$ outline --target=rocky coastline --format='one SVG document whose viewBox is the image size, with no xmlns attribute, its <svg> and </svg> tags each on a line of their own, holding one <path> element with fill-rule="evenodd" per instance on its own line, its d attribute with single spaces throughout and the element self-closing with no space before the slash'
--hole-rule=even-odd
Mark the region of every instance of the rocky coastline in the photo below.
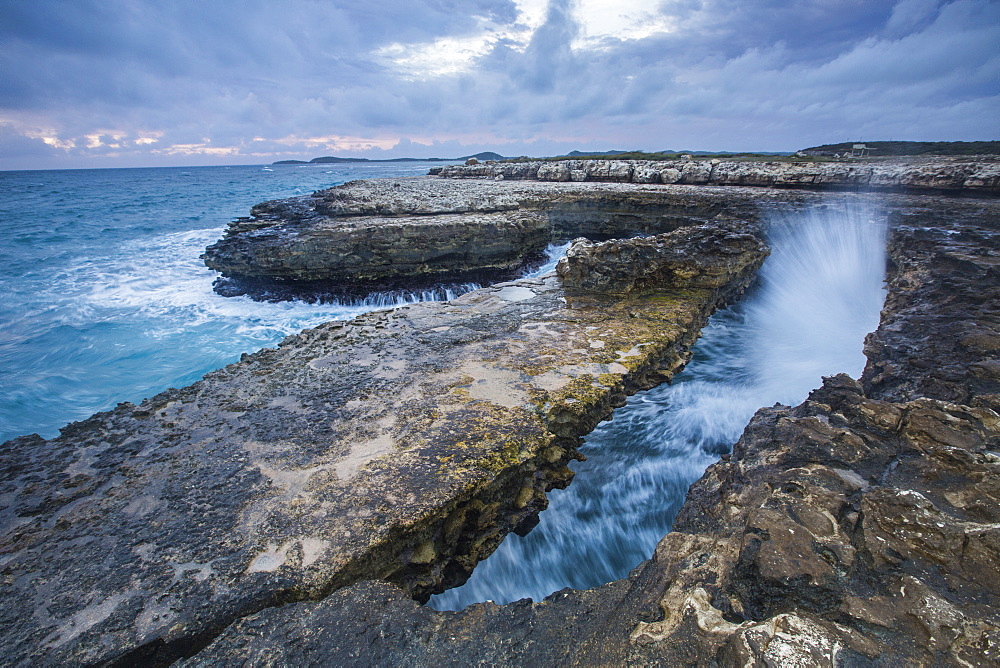
<svg viewBox="0 0 1000 668">
<path fill-rule="evenodd" d="M 993 157 L 978 159 L 897 160 L 888 162 L 765 162 L 698 160 L 660 162 L 599 160 L 571 160 L 548 162 L 489 162 L 431 169 L 437 177 L 353 182 L 313 194 L 262 203 L 229 225 L 222 239 L 207 248 L 202 257 L 208 267 L 221 273 L 215 289 L 225 296 L 245 294 L 257 299 L 321 298 L 336 299 L 380 291 L 511 280 L 539 258 L 548 243 L 568 241 L 579 234 L 595 240 L 666 232 L 695 221 L 756 219 L 762 207 L 818 201 L 817 191 L 843 190 L 995 196 L 1000 193 L 1000 161 Z"/>
<path fill-rule="evenodd" d="M 881 161 L 858 160 L 829 162 L 744 161 L 717 159 L 658 161 L 626 160 L 572 160 L 501 162 L 491 161 L 476 164 L 454 165 L 432 169 L 432 173 L 446 178 L 463 178 L 533 180 L 549 182 L 617 182 L 621 183 L 744 186 L 784 188 L 857 189 L 897 192 L 929 192 L 999 194 L 1000 190 L 1000 160 L 995 156 L 970 156 L 951 158 L 899 158 Z"/>
<path fill-rule="evenodd" d="M 995 665 L 1000 659 L 1000 485 L 1000 366 L 1000 276 L 996 259 L 1000 250 L 1000 203 L 916 198 L 893 214 L 888 299 L 879 328 L 866 341 L 868 364 L 860 382 L 843 375 L 828 378 L 803 404 L 760 409 L 735 447 L 692 486 L 672 531 L 629 577 L 588 591 L 562 590 L 539 602 L 481 603 L 459 612 L 438 612 L 418 605 L 397 588 L 381 582 L 364 582 L 339 590 L 324 600 L 265 610 L 234 625 L 184 666 L 239 665 L 248 660 L 291 664 L 323 660 L 344 665 L 859 665 Z"/>
<path fill-rule="evenodd" d="M 530 530 L 549 490 L 569 483 L 578 441 L 629 394 L 668 380 L 683 364 L 709 313 L 744 290 L 766 254 L 759 222 L 771 212 L 822 203 L 822 193 L 771 188 L 586 182 L 465 173 L 478 178 L 424 178 L 364 182 L 260 205 L 205 254 L 236 277 L 263 275 L 275 280 L 340 280 L 364 264 L 366 286 L 403 275 L 510 269 L 548 242 L 578 237 L 556 275 L 501 283 L 445 303 L 425 303 L 321 325 L 249 356 L 193 384 L 68 425 L 55 440 L 28 435 L 5 443 L 0 454 L 0 578 L 7 604 L 1 612 L 3 654 L 13 665 L 85 663 L 221 665 L 326 663 L 339 665 L 518 664 L 990 664 L 1000 660 L 1000 502 L 1000 310 L 1000 199 L 887 194 L 891 220 L 889 293 L 880 328 L 866 340 L 867 367 L 861 379 L 831 377 L 800 406 L 761 409 L 733 450 L 694 484 L 672 531 L 629 577 L 593 590 L 557 592 L 544 601 L 475 605 L 459 613 L 437 613 L 416 602 L 462 581 L 508 532 Z M 477 239 L 487 229 L 498 233 L 482 250 L 417 256 L 412 239 Z M 303 274 L 266 274 L 280 265 Z M 343 273 L 316 277 L 328 265 Z"/>
<path fill-rule="evenodd" d="M 327 293 L 335 296 L 472 281 L 483 283 L 514 279 L 551 243 L 565 242 L 580 236 L 598 240 L 660 234 L 688 225 L 714 221 L 757 220 L 762 207 L 801 205 L 821 199 L 816 193 L 766 193 L 753 188 L 698 188 L 620 183 L 576 183 L 506 182 L 418 177 L 405 179 L 358 181 L 304 196 L 266 202 L 254 207 L 251 217 L 234 220 L 219 241 L 207 248 L 203 258 L 207 266 L 223 274 L 215 289 L 225 295 L 245 294 L 264 299 Z"/>
<path fill-rule="evenodd" d="M 424 303 L 324 325 L 288 338 L 276 349 L 264 349 L 191 385 L 72 424 L 50 442 L 30 435 L 5 443 L 0 461 L 5 590 L 2 648 L 12 663 L 166 663 L 190 655 L 230 624 L 257 611 L 293 601 L 322 598 L 340 587 L 371 578 L 394 582 L 419 601 L 463 580 L 508 532 L 529 530 L 552 488 L 568 484 L 578 441 L 629 394 L 669 379 L 684 363 L 709 314 L 748 285 L 767 252 L 757 226 L 744 224 L 687 226 L 658 240 L 686 258 L 678 273 L 662 262 L 658 283 L 614 295 L 563 286 L 556 275 L 498 285 L 446 303 Z"/>
</svg>

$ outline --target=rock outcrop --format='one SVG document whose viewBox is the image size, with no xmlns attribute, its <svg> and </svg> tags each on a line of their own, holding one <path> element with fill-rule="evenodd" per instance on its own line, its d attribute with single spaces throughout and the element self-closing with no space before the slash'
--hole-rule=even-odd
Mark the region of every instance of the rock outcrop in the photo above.
<svg viewBox="0 0 1000 668">
<path fill-rule="evenodd" d="M 520 179 L 561 182 L 617 182 L 621 183 L 761 186 L 765 187 L 866 189 L 905 192 L 950 191 L 1000 194 L 1000 161 L 994 155 L 956 158 L 898 159 L 891 161 L 803 162 L 766 162 L 711 159 L 664 161 L 614 160 L 577 160 L 509 162 L 487 162 L 472 166 L 445 166 L 437 172 L 441 177 L 458 178 Z"/>
<path fill-rule="evenodd" d="M 1000 160 L 985 157 L 978 159 L 903 160 L 892 162 L 805 163 L 696 160 L 662 162 L 597 160 L 510 163 L 494 162 L 440 168 L 438 177 L 353 182 L 306 196 L 266 202 L 253 207 L 251 216 L 231 222 L 223 238 L 207 248 L 203 258 L 207 266 L 223 274 L 215 288 L 226 296 L 242 294 L 269 299 L 324 295 L 334 297 L 407 287 L 420 289 L 439 284 L 510 280 L 538 258 L 547 244 L 584 236 L 593 241 L 660 233 L 714 219 L 753 220 L 763 204 L 810 201 L 810 194 L 801 189 L 860 189 L 921 192 L 1000 193 Z M 800 189 L 781 196 L 776 188 Z"/>
<path fill-rule="evenodd" d="M 667 285 L 677 288 L 699 288 L 718 289 L 730 281 L 732 276 L 746 272 L 748 266 L 756 266 L 756 260 L 741 250 L 752 238 L 744 225 L 720 225 L 684 227 L 672 233 L 643 238 L 592 243 L 585 239 L 575 240 L 556 268 L 565 289 L 571 292 L 594 292 L 604 294 L 623 294 L 652 289 Z"/>
<path fill-rule="evenodd" d="M 185 665 L 240 665 L 246 660 L 293 664 L 321 661 L 343 665 L 974 665 L 1000 664 L 1000 419 L 996 411 L 996 342 L 1000 329 L 996 267 L 1000 203 L 922 200 L 900 219 L 892 237 L 889 295 L 879 329 L 867 341 L 868 364 L 861 383 L 842 375 L 829 378 L 799 406 L 760 409 L 733 450 L 692 486 L 672 531 L 629 577 L 589 591 L 562 590 L 539 602 L 523 601 L 502 606 L 483 602 L 456 613 L 429 611 L 387 583 L 363 582 L 341 590 L 322 601 L 269 609 L 235 624 Z"/>
<path fill-rule="evenodd" d="M 580 235 L 594 240 L 665 233 L 683 226 L 715 220 L 755 220 L 761 206 L 779 200 L 743 189 L 727 191 L 655 187 L 629 184 L 460 181 L 427 178 L 357 181 L 306 196 L 266 202 L 252 208 L 252 217 L 234 220 L 221 240 L 209 247 L 203 257 L 208 266 L 224 274 L 216 289 L 227 296 L 241 294 L 269 298 L 300 294 L 354 294 L 405 287 L 418 288 L 444 283 L 514 279 L 552 241 L 567 241 Z M 786 205 L 811 199 L 805 196 L 780 198 Z"/>
<path fill-rule="evenodd" d="M 185 666 L 242 665 L 244 661 L 299 665 L 321 661 L 339 665 L 798 665 L 995 665 L 1000 658 L 1000 586 L 997 582 L 1000 458 L 988 450 L 997 447 L 1000 425 L 994 412 L 925 399 L 899 404 L 865 398 L 858 383 L 842 375 L 830 379 L 801 406 L 766 409 L 757 414 L 727 462 L 716 464 L 693 486 L 673 531 L 660 542 L 652 559 L 626 579 L 587 591 L 561 590 L 539 603 L 477 604 L 455 614 L 424 609 L 385 583 L 360 583 L 319 602 L 270 609 L 236 624 Z"/>
<path fill-rule="evenodd" d="M 1000 412 L 1000 237 L 996 232 L 1000 221 L 994 200 L 977 205 L 971 202 L 913 206 L 896 213 L 889 258 L 894 267 L 892 282 L 880 329 L 867 338 L 865 351 L 869 361 L 862 380 L 868 395 L 900 401 L 926 396 L 961 404 L 990 407 Z"/>
<path fill-rule="evenodd" d="M 556 276 L 497 285 L 446 303 L 425 303 L 318 326 L 208 375 L 199 383 L 69 425 L 50 442 L 32 435 L 8 441 L 0 451 L 0 575 L 5 605 L 0 610 L 0 647 L 5 661 L 15 664 L 165 663 L 193 653 L 229 624 L 266 608 L 323 596 L 360 580 L 385 579 L 419 600 L 463 580 L 509 531 L 527 531 L 546 502 L 545 492 L 568 483 L 579 439 L 635 391 L 664 381 L 686 362 L 690 348 L 712 310 L 747 286 L 767 249 L 755 234 L 725 232 L 706 226 L 674 236 L 678 250 L 694 260 L 709 241 L 744 259 L 716 287 L 661 287 L 622 296 L 565 293 Z"/>
</svg>

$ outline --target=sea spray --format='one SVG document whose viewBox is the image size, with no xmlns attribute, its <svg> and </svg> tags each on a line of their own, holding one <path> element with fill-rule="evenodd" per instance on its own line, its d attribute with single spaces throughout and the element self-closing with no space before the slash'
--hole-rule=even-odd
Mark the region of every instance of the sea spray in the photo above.
<svg viewBox="0 0 1000 668">
<path fill-rule="evenodd" d="M 836 200 L 824 206 L 773 218 L 768 228 L 772 253 L 761 270 L 759 284 L 746 300 L 714 315 L 694 350 L 692 361 L 671 383 L 634 396 L 588 437 L 582 449 L 588 460 L 573 466 L 578 474 L 568 489 L 551 491 L 549 508 L 541 514 L 539 525 L 524 538 L 511 534 L 490 558 L 478 565 L 467 584 L 432 598 L 429 605 L 438 609 L 457 609 L 486 599 L 501 603 L 528 597 L 538 600 L 564 587 L 589 588 L 622 577 L 651 554 L 658 540 L 667 533 L 689 487 L 720 454 L 729 450 L 757 408 L 777 403 L 796 404 L 821 383 L 821 376 L 844 372 L 858 377 L 864 366 L 863 337 L 876 328 L 884 295 L 886 219 L 880 210 Z"/>
<path fill-rule="evenodd" d="M 329 320 L 349 318 L 369 310 L 427 298 L 446 299 L 471 286 L 456 286 L 450 293 L 382 295 L 367 301 L 327 304 L 297 302 L 259 303 L 244 297 L 226 298 L 211 291 L 215 275 L 197 257 L 223 234 L 226 223 L 262 200 L 310 193 L 355 178 L 393 177 L 426 174 L 426 163 L 337 166 L 274 167 L 271 172 L 252 166 L 0 172 L 0 217 L 5 235 L 0 255 L 0 441 L 33 431 L 50 438 L 64 425 L 125 401 L 138 402 L 171 386 L 180 387 L 261 347 L 274 345 L 287 335 Z"/>
</svg>

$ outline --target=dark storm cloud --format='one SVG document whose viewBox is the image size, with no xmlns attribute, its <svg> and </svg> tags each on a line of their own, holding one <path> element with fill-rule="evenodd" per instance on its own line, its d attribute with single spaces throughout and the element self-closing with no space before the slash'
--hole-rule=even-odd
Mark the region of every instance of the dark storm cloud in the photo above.
<svg viewBox="0 0 1000 668">
<path fill-rule="evenodd" d="M 249 161 L 333 152 L 398 155 L 421 149 L 495 148 L 513 153 L 575 147 L 782 149 L 847 138 L 990 139 L 1000 135 L 1000 3 L 987 0 L 756 0 L 663 0 L 657 10 L 672 30 L 650 34 L 607 31 L 594 39 L 582 11 L 590 0 L 550 0 L 541 25 L 529 35 L 512 0 L 390 0 L 383 2 L 138 2 L 0 2 L 0 122 L 8 123 L 0 139 L 9 144 L 17 132 L 30 146 L 63 156 L 107 155 L 152 164 L 168 155 Z M 475 55 L 449 64 L 464 47 Z M 621 2 L 649 10 L 653 4 Z"/>
</svg>

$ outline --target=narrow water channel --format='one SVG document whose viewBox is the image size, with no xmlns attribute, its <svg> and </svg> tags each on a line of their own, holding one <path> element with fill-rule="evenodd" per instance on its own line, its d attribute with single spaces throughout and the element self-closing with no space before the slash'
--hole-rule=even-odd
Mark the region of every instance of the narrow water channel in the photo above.
<svg viewBox="0 0 1000 668">
<path fill-rule="evenodd" d="M 754 412 L 764 405 L 800 403 L 824 376 L 842 372 L 858 377 L 864 368 L 863 338 L 877 327 L 884 296 L 885 220 L 878 208 L 835 199 L 826 205 L 771 219 L 768 232 L 772 253 L 763 266 L 757 286 L 740 302 L 715 314 L 703 332 L 688 367 L 670 383 L 634 396 L 588 436 L 581 450 L 589 459 L 573 465 L 577 475 L 568 489 L 551 491 L 549 508 L 541 514 L 538 526 L 524 538 L 510 534 L 493 555 L 478 565 L 467 584 L 431 598 L 430 607 L 452 611 L 483 600 L 504 603 L 528 597 L 537 601 L 564 587 L 590 588 L 622 577 L 651 554 L 658 540 L 667 533 L 691 483 L 735 443 Z"/>
</svg>

